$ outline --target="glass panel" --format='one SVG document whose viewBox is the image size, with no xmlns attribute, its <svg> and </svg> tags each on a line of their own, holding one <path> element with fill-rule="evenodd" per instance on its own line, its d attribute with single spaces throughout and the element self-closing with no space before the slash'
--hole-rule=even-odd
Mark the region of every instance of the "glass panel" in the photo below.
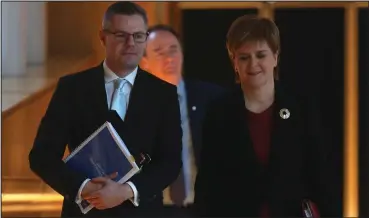
<svg viewBox="0 0 369 218">
<path fill-rule="evenodd" d="M 187 77 L 210 81 L 226 86 L 234 84 L 234 73 L 226 49 L 226 36 L 228 29 L 233 21 L 240 16 L 247 14 L 257 14 L 257 9 L 219 9 L 215 10 L 183 10 L 182 24 L 184 51 L 184 72 Z"/>
<path fill-rule="evenodd" d="M 305 94 L 316 101 L 320 110 L 323 125 L 330 136 L 326 138 L 331 140 L 330 146 L 331 153 L 336 165 L 333 169 L 337 169 L 337 178 L 340 188 L 337 188 L 338 198 L 342 200 L 343 156 L 343 123 L 344 85 L 343 81 L 344 75 L 344 8 L 281 8 L 275 10 L 275 22 L 279 26 L 281 38 L 281 49 L 279 69 L 280 73 L 280 80 L 298 92 Z"/>
<path fill-rule="evenodd" d="M 359 150 L 360 160 L 360 217 L 365 217 L 369 216 L 369 172 L 368 174 L 369 168 L 369 109 L 369 60 L 368 56 L 369 42 L 369 9 L 360 9 L 359 12 L 359 88 L 360 86 L 359 92 L 359 105 L 360 114 L 359 120 L 360 126 L 360 148 Z"/>
</svg>

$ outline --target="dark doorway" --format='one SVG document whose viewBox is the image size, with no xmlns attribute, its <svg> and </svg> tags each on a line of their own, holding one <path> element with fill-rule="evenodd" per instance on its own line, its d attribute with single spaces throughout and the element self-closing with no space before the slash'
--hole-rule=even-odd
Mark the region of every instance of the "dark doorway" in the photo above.
<svg viewBox="0 0 369 218">
<path fill-rule="evenodd" d="M 344 85 L 343 81 L 344 75 L 344 8 L 306 8 L 284 9 L 280 8 L 275 11 L 275 21 L 280 30 L 281 40 L 281 51 L 279 67 L 281 81 L 295 91 L 308 96 L 317 103 L 324 128 L 330 142 L 329 147 L 333 159 L 335 164 L 332 168 L 337 171 L 336 177 L 339 183 L 337 187 L 338 199 L 342 209 L 343 167 L 343 131 Z"/>
<path fill-rule="evenodd" d="M 234 72 L 226 50 L 226 36 L 228 29 L 233 21 L 240 16 L 247 14 L 257 14 L 258 10 L 256 9 L 234 9 L 216 10 L 206 9 L 204 10 L 183 10 L 182 25 L 182 36 L 184 48 L 184 72 L 187 77 L 213 82 L 225 86 L 230 86 L 234 84 Z"/>
<path fill-rule="evenodd" d="M 369 56 L 369 9 L 360 9 L 359 12 L 359 80 L 359 121 L 360 133 L 359 162 L 359 172 L 360 177 L 359 181 L 360 213 L 360 217 L 369 217 L 369 207 L 368 209 L 369 202 L 369 131 L 368 133 L 369 127 Z"/>
</svg>

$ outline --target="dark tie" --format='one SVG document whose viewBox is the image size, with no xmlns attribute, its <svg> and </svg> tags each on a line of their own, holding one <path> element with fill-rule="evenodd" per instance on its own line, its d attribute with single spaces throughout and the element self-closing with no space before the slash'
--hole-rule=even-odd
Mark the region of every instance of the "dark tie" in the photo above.
<svg viewBox="0 0 369 218">
<path fill-rule="evenodd" d="M 183 169 L 181 169 L 181 171 L 178 177 L 169 187 L 170 196 L 173 203 L 178 206 L 182 206 L 185 199 L 185 189 L 184 178 Z"/>
</svg>

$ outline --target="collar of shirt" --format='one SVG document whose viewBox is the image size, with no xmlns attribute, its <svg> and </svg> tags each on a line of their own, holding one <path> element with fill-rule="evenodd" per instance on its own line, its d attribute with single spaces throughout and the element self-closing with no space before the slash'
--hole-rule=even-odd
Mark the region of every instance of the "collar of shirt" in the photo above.
<svg viewBox="0 0 369 218">
<path fill-rule="evenodd" d="M 103 63 L 104 75 L 105 83 L 109 83 L 112 82 L 121 77 L 119 77 L 107 66 L 105 60 Z M 135 79 L 137 75 L 138 66 L 133 71 L 124 77 L 124 79 L 125 79 L 133 86 Z"/>
</svg>

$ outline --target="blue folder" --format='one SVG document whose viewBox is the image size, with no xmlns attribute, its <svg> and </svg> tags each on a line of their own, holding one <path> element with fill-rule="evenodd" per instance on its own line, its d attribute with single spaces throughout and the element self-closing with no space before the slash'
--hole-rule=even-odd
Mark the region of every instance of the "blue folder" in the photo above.
<svg viewBox="0 0 369 218">
<path fill-rule="evenodd" d="M 85 175 L 91 179 L 97 177 L 105 176 L 118 171 L 118 175 L 114 180 L 117 182 L 122 184 L 128 180 L 140 170 L 136 163 L 134 158 L 131 154 L 127 147 L 114 128 L 109 122 L 106 122 L 89 137 L 68 156 L 64 161 L 68 167 L 75 171 Z M 84 200 L 79 205 L 83 213 L 85 214 L 94 207 Z"/>
</svg>

